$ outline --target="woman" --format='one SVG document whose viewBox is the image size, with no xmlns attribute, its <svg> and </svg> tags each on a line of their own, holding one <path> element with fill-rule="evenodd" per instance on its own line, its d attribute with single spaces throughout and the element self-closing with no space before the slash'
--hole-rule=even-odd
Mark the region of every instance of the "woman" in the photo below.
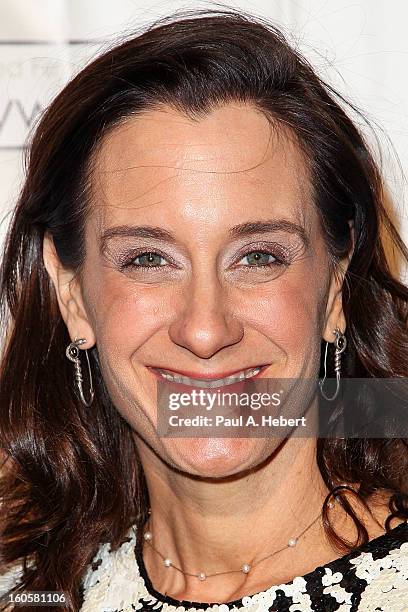
<svg viewBox="0 0 408 612">
<path fill-rule="evenodd" d="M 252 386 L 266 380 L 318 380 L 324 372 L 336 379 L 334 395 L 322 384 L 320 395 L 302 396 L 299 414 L 315 417 L 325 404 L 335 426 L 345 416 L 338 388 L 344 378 L 406 378 L 408 371 L 407 288 L 392 275 L 383 250 L 383 229 L 406 261 L 408 252 L 383 206 L 380 176 L 366 143 L 332 92 L 271 24 L 236 11 L 196 11 L 163 20 L 96 59 L 65 87 L 43 116 L 31 144 L 26 181 L 7 237 L 2 273 L 3 325 L 6 337 L 1 374 L 1 432 L 6 456 L 1 485 L 3 591 L 63 591 L 66 610 L 406 610 L 408 598 L 407 453 L 403 438 L 286 436 L 209 434 L 160 436 L 158 390 L 226 389 L 244 377 Z M 352 406 L 363 415 L 368 405 L 359 397 Z"/>
</svg>

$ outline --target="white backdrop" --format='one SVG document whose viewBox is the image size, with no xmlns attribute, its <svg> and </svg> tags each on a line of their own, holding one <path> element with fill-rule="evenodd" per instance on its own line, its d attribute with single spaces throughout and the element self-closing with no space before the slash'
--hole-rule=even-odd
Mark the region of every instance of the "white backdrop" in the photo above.
<svg viewBox="0 0 408 612">
<path fill-rule="evenodd" d="M 408 39 L 406 33 L 408 18 L 408 3 L 404 0 L 356 0 L 351 3 L 340 0 L 260 0 L 233 2 L 223 0 L 222 6 L 242 8 L 251 13 L 268 17 L 282 27 L 292 43 L 299 48 L 314 65 L 323 77 L 360 108 L 375 125 L 381 142 L 384 172 L 395 212 L 394 216 L 404 239 L 408 244 L 408 211 L 404 173 L 408 163 Z M 83 63 L 117 38 L 179 8 L 216 8 L 220 3 L 179 1 L 154 2 L 146 0 L 0 0 L 0 220 L 0 242 L 8 222 L 8 212 L 13 205 L 23 176 L 22 151 L 27 137 L 41 111 L 71 75 L 78 71 Z M 408 278 L 408 270 L 402 269 L 401 277 Z"/>
</svg>

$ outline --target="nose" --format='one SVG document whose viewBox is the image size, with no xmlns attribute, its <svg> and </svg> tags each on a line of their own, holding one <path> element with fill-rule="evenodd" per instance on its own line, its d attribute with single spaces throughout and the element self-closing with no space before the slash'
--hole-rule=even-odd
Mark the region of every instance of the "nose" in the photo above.
<svg viewBox="0 0 408 612">
<path fill-rule="evenodd" d="M 188 350 L 204 360 L 210 358 L 222 349 L 237 344 L 242 340 L 244 333 L 243 327 L 238 318 L 234 317 L 224 291 L 217 280 L 210 283 L 196 278 L 194 284 L 186 289 L 183 306 L 178 316 L 174 319 L 169 328 L 169 336 L 174 343 Z"/>
</svg>

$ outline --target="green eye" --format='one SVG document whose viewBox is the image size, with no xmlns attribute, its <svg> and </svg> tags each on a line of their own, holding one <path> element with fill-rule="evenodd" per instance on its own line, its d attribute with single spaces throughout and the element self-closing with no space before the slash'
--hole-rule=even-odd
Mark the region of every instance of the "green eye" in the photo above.
<svg viewBox="0 0 408 612">
<path fill-rule="evenodd" d="M 131 265 L 138 267 L 158 267 L 163 265 L 162 261 L 165 261 L 163 257 L 157 253 L 153 252 L 146 252 L 148 253 L 143 253 L 137 256 L 132 259 Z"/>
<path fill-rule="evenodd" d="M 241 261 L 246 259 L 248 264 L 251 266 L 264 266 L 278 264 L 282 262 L 275 257 L 275 256 L 268 252 L 262 251 L 253 251 L 248 253 L 243 257 Z"/>
</svg>

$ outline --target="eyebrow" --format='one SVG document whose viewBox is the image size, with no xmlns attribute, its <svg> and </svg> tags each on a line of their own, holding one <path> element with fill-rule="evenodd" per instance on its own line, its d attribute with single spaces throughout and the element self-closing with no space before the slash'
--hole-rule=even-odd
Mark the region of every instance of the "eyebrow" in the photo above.
<svg viewBox="0 0 408 612">
<path fill-rule="evenodd" d="M 272 220 L 248 222 L 231 227 L 229 233 L 231 237 L 237 237 L 255 234 L 268 233 L 283 231 L 289 233 L 298 235 L 307 247 L 309 244 L 309 239 L 304 227 L 287 219 L 274 219 Z"/>
<path fill-rule="evenodd" d="M 229 229 L 229 233 L 230 237 L 235 238 L 251 235 L 269 233 L 281 231 L 298 235 L 306 246 L 309 246 L 309 240 L 304 227 L 289 220 L 285 219 L 272 219 L 274 220 L 246 222 L 242 224 L 236 225 Z M 135 226 L 126 224 L 109 228 L 103 232 L 100 238 L 100 246 L 101 252 L 104 252 L 108 242 L 114 238 L 149 238 L 158 239 L 173 244 L 177 243 L 176 237 L 170 232 L 162 228 L 153 226 Z"/>
<path fill-rule="evenodd" d="M 154 238 L 174 244 L 177 242 L 176 238 L 169 232 L 160 227 L 146 226 L 120 225 L 109 228 L 103 232 L 100 238 L 100 250 L 102 254 L 105 250 L 109 241 L 114 238 Z"/>
</svg>

